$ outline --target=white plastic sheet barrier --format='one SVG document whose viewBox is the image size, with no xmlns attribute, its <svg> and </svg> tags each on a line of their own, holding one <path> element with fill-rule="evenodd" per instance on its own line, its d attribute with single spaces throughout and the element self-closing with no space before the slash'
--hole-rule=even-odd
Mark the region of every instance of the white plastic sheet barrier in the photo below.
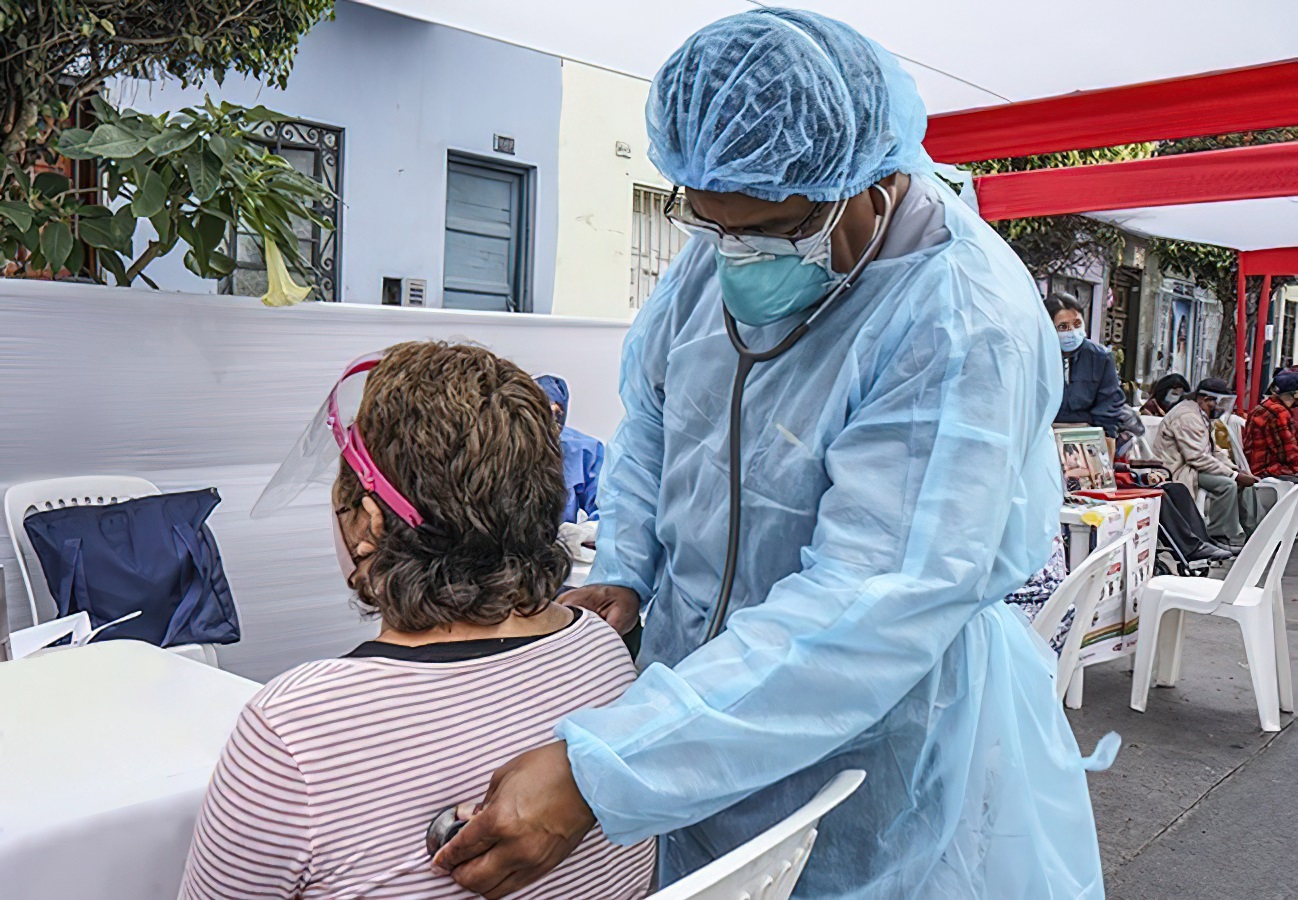
<svg viewBox="0 0 1298 900">
<path fill-rule="evenodd" d="M 606 440 L 622 417 L 616 377 L 626 323 L 531 315 L 485 314 L 370 306 L 309 304 L 286 310 L 265 309 L 255 300 L 0 279 L 0 494 L 13 483 L 74 474 L 127 474 L 143 476 L 167 490 L 216 486 L 224 499 L 211 519 L 243 622 L 243 641 L 219 650 L 222 668 L 262 681 L 302 661 L 339 654 L 375 633 L 375 624 L 360 621 L 337 572 L 328 524 L 328 497 L 323 488 L 278 516 L 252 521 L 248 509 L 348 360 L 399 341 L 430 338 L 474 341 L 512 359 L 529 372 L 553 372 L 568 379 L 573 395 L 570 423 Z M 4 565 L 11 628 L 30 625 L 27 599 L 8 535 L 0 519 L 0 565 Z"/>
</svg>

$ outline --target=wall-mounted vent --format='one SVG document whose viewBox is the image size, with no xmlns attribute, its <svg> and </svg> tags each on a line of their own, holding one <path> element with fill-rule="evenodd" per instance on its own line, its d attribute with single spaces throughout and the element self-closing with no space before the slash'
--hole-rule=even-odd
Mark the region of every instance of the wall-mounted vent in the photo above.
<svg viewBox="0 0 1298 900">
<path fill-rule="evenodd" d="M 427 286 L 427 279 L 408 278 L 403 280 L 402 287 L 402 306 L 426 306 Z"/>
</svg>

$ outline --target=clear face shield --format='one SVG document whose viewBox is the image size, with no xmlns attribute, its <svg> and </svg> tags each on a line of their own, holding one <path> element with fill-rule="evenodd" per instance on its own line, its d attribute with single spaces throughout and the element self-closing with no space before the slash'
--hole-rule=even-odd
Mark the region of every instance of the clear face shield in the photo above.
<svg viewBox="0 0 1298 900">
<path fill-rule="evenodd" d="M 252 518 L 266 517 L 290 506 L 309 486 L 332 486 L 338 471 L 338 461 L 340 456 L 355 473 L 366 491 L 377 496 L 388 508 L 413 528 L 422 527 L 424 520 L 411 503 L 395 489 L 370 458 L 355 422 L 368 374 L 382 360 L 382 354 L 371 354 L 349 364 L 283 462 L 267 484 L 251 511 Z"/>
<path fill-rule="evenodd" d="M 1210 414 L 1210 419 L 1227 419 L 1233 412 L 1236 400 L 1234 394 L 1219 394 L 1203 392 L 1201 396 L 1214 402 L 1214 408 Z"/>
</svg>

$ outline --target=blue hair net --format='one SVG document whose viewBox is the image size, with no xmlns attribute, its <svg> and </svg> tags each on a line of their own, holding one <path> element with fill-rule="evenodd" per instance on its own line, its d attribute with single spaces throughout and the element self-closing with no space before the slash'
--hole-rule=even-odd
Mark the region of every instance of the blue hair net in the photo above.
<svg viewBox="0 0 1298 900">
<path fill-rule="evenodd" d="M 928 116 L 914 83 L 892 55 L 845 24 L 809 11 L 764 8 L 721 19 L 692 35 L 655 76 L 646 109 L 651 161 L 673 183 L 699 190 L 739 193 L 774 202 L 799 194 L 816 201 L 836 201 L 857 195 L 879 180 L 899 171 L 914 174 L 932 170 L 933 164 L 921 144 Z"/>
<path fill-rule="evenodd" d="M 546 394 L 551 403 L 558 404 L 561 410 L 560 425 L 565 423 L 569 405 L 570 395 L 568 385 L 563 378 L 553 375 L 543 375 L 534 379 Z"/>
</svg>

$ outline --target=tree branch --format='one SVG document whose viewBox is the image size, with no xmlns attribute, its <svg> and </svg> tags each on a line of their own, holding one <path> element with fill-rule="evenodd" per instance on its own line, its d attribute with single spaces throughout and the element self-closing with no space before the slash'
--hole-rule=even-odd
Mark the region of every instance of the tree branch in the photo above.
<svg viewBox="0 0 1298 900">
<path fill-rule="evenodd" d="M 126 272 L 127 284 L 131 284 L 153 260 L 160 256 L 162 245 L 156 241 L 150 241 L 146 249 L 139 258 L 135 260 Z"/>
</svg>

